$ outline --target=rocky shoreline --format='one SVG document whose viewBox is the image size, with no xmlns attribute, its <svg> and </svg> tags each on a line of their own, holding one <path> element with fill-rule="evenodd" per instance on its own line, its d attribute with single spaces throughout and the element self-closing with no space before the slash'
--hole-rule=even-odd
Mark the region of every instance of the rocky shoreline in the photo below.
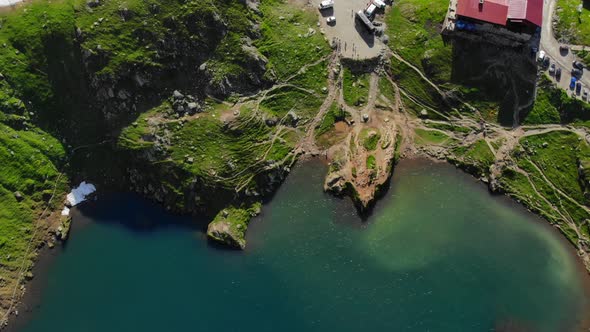
<svg viewBox="0 0 590 332">
<path fill-rule="evenodd" d="M 44 280 L 43 276 L 56 257 L 61 253 L 62 244 L 59 244 L 54 247 L 50 247 L 46 245 L 41 247 L 37 256 L 35 266 L 33 270 L 35 278 L 29 279 L 24 286 L 22 294 L 16 308 L 13 312 L 10 325 L 4 325 L 0 330 L 10 332 L 16 332 L 24 326 L 34 312 L 36 306 L 39 302 L 39 297 L 44 286 Z M 423 150 L 417 150 L 409 147 L 402 154 L 399 161 L 449 163 L 444 158 L 440 158 Z M 222 218 L 229 218 L 233 217 L 233 211 L 221 211 Z M 315 158 L 319 159 L 319 156 L 303 155 L 300 162 Z M 252 208 L 251 212 L 255 214 L 260 212 L 260 206 Z M 74 231 L 79 230 L 86 225 L 76 223 Z M 588 275 L 588 271 L 580 265 L 580 273 Z M 459 170 L 466 171 L 460 167 L 457 166 Z M 571 251 L 574 256 L 576 251 Z M 240 246 L 237 242 L 235 246 Z M 482 181 L 483 184 L 487 184 Z"/>
</svg>

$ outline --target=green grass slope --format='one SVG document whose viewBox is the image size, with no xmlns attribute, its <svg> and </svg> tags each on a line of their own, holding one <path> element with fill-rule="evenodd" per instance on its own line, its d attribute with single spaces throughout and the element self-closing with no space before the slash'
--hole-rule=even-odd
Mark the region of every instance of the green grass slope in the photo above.
<svg viewBox="0 0 590 332">
<path fill-rule="evenodd" d="M 512 170 L 504 170 L 505 175 L 501 180 L 510 194 L 518 197 L 533 209 L 538 211 L 550 221 L 559 224 L 560 228 L 571 241 L 577 245 L 581 237 L 586 238 L 590 235 L 587 222 L 590 218 L 590 214 L 585 204 L 587 204 L 586 181 L 580 167 L 590 158 L 590 148 L 583 138 L 572 132 L 564 131 L 551 131 L 546 133 L 525 137 L 520 140 L 520 146 L 513 153 L 513 157 L 516 161 L 518 168 L 527 173 L 528 177 L 516 173 Z"/>
<path fill-rule="evenodd" d="M 586 1 L 574 0 L 557 0 L 557 8 L 556 12 L 558 19 L 555 31 L 557 38 L 563 40 L 568 43 L 580 45 L 585 45 L 590 46 L 590 7 Z M 577 11 L 580 5 L 582 9 L 582 12 Z"/>
<path fill-rule="evenodd" d="M 0 316 L 6 308 L 7 303 L 12 297 L 12 292 L 19 282 L 21 267 L 26 272 L 30 269 L 39 243 L 43 241 L 51 224 L 48 220 L 40 218 L 48 218 L 48 213 L 41 216 L 42 211 L 46 210 L 50 213 L 60 208 L 67 189 L 67 175 L 61 174 L 65 161 L 65 149 L 59 141 L 30 122 L 29 114 L 24 111 L 24 103 L 12 95 L 12 91 L 4 84 L 0 84 L 0 275 L 2 279 L 0 290 Z"/>
</svg>

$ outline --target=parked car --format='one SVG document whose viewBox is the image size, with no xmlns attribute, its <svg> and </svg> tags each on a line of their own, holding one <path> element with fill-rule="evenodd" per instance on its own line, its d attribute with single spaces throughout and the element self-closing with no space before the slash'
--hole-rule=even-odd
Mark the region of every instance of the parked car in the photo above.
<svg viewBox="0 0 590 332">
<path fill-rule="evenodd" d="M 551 61 L 550 57 L 546 56 L 545 56 L 543 60 L 542 64 L 545 69 L 549 67 Z"/>
<path fill-rule="evenodd" d="M 570 81 L 570 85 L 569 86 L 570 90 L 574 90 L 577 80 L 576 77 L 572 77 Z"/>
<path fill-rule="evenodd" d="M 372 19 L 375 14 L 376 9 L 377 11 L 377 6 L 374 4 L 370 4 L 365 10 L 365 15 L 370 18 Z"/>
<path fill-rule="evenodd" d="M 550 75 L 554 75 L 556 70 L 556 68 L 555 63 L 552 63 L 549 68 L 549 73 Z"/>
<path fill-rule="evenodd" d="M 572 76 L 577 77 L 575 78 L 580 78 L 582 75 L 582 71 L 580 69 L 574 68 L 571 72 Z"/>
<path fill-rule="evenodd" d="M 578 61 L 573 61 L 572 65 L 574 66 L 572 67 L 579 69 L 579 70 L 583 70 L 584 68 L 584 64 Z"/>
<path fill-rule="evenodd" d="M 557 81 L 559 81 L 561 78 L 562 69 L 561 68 L 557 68 L 555 75 Z"/>
<path fill-rule="evenodd" d="M 334 1 L 332 0 L 324 0 L 326 1 L 322 1 L 319 5 L 319 9 L 321 10 L 331 8 L 333 8 L 334 4 Z"/>
<path fill-rule="evenodd" d="M 587 101 L 588 99 L 588 91 L 589 90 L 585 89 L 584 88 L 582 96 L 583 100 Z"/>
<path fill-rule="evenodd" d="M 545 55 L 545 51 L 541 50 L 538 55 L 538 61 L 541 61 L 539 62 L 543 61 L 543 58 L 544 60 L 546 53 Z"/>
<path fill-rule="evenodd" d="M 538 48 L 533 46 L 531 48 L 531 57 L 533 57 L 533 59 L 536 55 L 538 51 Z"/>
<path fill-rule="evenodd" d="M 576 84 L 576 94 L 578 94 L 578 96 L 581 92 L 582 85 L 581 82 L 578 81 Z"/>
<path fill-rule="evenodd" d="M 380 9 L 382 9 L 386 7 L 386 3 L 384 1 L 380 0 L 373 0 L 373 4 L 374 4 Z"/>
<path fill-rule="evenodd" d="M 336 20 L 335 16 L 331 16 L 326 18 L 326 22 L 329 24 L 337 22 L 336 21 Z"/>
</svg>

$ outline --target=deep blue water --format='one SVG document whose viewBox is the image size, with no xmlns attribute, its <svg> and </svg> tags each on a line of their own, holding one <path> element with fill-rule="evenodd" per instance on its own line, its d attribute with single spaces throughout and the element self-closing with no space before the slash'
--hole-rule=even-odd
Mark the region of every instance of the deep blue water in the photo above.
<svg viewBox="0 0 590 332">
<path fill-rule="evenodd" d="M 40 303 L 22 332 L 53 331 L 67 332 L 142 331 L 552 331 L 574 331 L 586 313 L 588 303 L 587 282 L 568 244 L 552 229 L 523 209 L 491 195 L 473 179 L 448 166 L 406 160 L 396 169 L 391 188 L 368 220 L 360 221 L 348 200 L 336 199 L 321 192 L 325 169 L 316 164 L 297 167 L 270 203 L 264 206 L 263 214 L 252 222 L 248 235 L 248 247 L 244 252 L 221 249 L 208 243 L 200 228 L 188 227 L 195 220 L 171 215 L 158 206 L 132 195 L 111 195 L 85 205 L 74 216 L 75 227 L 66 248 L 46 272 Z"/>
</svg>

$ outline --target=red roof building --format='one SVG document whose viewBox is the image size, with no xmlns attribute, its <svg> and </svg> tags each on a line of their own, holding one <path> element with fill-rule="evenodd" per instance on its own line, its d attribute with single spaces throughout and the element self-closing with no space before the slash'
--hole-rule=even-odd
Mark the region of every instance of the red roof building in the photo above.
<svg viewBox="0 0 590 332">
<path fill-rule="evenodd" d="M 468 18 L 499 25 L 505 26 L 509 23 L 529 23 L 538 26 L 542 26 L 543 6 L 543 0 L 458 0 L 457 7 L 457 15 Z"/>
<path fill-rule="evenodd" d="M 506 1 L 490 0 L 484 0 L 482 4 L 479 0 L 459 0 L 457 6 L 457 15 L 482 21 L 505 26 L 507 24 L 508 8 Z"/>
<path fill-rule="evenodd" d="M 509 6 L 508 19 L 509 21 L 514 22 L 526 21 L 537 26 L 541 26 L 543 17 L 543 0 L 510 0 Z"/>
</svg>

